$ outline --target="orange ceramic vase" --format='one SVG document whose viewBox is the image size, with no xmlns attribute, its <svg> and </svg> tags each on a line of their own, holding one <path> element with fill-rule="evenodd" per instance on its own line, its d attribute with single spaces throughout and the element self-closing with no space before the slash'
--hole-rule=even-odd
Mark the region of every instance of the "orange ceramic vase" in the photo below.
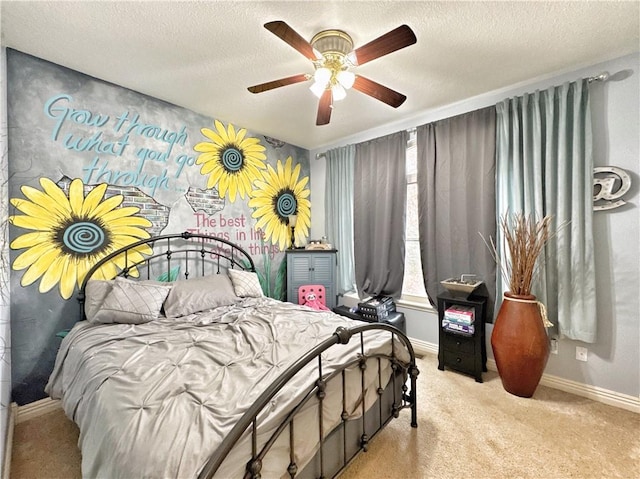
<svg viewBox="0 0 640 479">
<path fill-rule="evenodd" d="M 539 306 L 534 295 L 514 295 L 510 293 L 505 293 L 491 336 L 491 344 L 496 364 L 504 389 L 510 393 L 522 397 L 531 397 L 534 393 L 541 378 L 549 356 L 549 339 L 543 323 Z"/>
</svg>

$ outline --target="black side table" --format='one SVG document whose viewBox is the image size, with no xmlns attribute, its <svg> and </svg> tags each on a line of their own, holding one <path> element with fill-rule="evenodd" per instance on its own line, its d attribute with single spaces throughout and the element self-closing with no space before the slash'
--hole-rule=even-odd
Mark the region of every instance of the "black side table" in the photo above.
<svg viewBox="0 0 640 479">
<path fill-rule="evenodd" d="M 487 371 L 486 365 L 487 361 L 485 327 L 488 297 L 479 295 L 472 295 L 468 297 L 451 295 L 448 291 L 437 296 L 439 325 L 439 336 L 438 369 L 443 370 L 447 367 L 474 376 L 476 381 L 482 383 L 482 373 Z M 466 335 L 447 330 L 443 326 L 444 313 L 446 309 L 455 305 L 465 306 L 474 308 L 474 335 Z"/>
</svg>

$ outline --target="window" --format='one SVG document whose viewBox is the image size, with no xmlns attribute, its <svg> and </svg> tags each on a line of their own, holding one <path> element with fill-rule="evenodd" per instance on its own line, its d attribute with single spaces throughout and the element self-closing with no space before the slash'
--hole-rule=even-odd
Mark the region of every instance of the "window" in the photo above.
<svg viewBox="0 0 640 479">
<path fill-rule="evenodd" d="M 407 188 L 407 198 L 405 232 L 405 267 L 403 285 L 402 298 L 410 301 L 427 302 L 427 295 L 424 285 L 421 262 L 419 239 L 418 214 L 417 156 L 416 135 L 416 131 L 412 129 L 407 147 L 406 162 Z"/>
</svg>

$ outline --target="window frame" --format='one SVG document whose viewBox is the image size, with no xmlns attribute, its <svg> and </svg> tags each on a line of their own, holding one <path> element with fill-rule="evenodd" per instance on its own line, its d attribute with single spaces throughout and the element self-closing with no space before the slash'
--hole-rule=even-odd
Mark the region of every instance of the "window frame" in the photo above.
<svg viewBox="0 0 640 479">
<path fill-rule="evenodd" d="M 410 199 L 409 194 L 410 189 L 408 185 L 417 184 L 417 153 L 416 128 L 409 131 L 409 138 L 407 143 L 406 156 L 407 165 L 406 174 L 407 202 L 407 211 Z M 406 283 L 403 279 L 403 289 L 399 303 L 405 303 L 410 306 L 425 307 L 432 308 L 427 295 L 421 269 L 420 271 L 420 279 L 419 283 L 422 287 L 422 294 L 415 294 L 417 291 L 405 292 L 405 287 Z M 405 280 L 407 272 L 407 261 L 409 248 L 406 247 L 408 242 L 417 242 L 419 252 L 419 232 L 415 239 L 409 239 L 408 228 L 408 215 L 405 215 Z M 417 187 L 415 193 L 417 197 Z"/>
</svg>

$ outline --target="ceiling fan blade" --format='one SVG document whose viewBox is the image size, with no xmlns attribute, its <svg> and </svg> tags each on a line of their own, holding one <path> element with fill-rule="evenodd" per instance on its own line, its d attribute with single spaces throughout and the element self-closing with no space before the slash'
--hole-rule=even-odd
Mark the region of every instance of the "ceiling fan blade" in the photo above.
<svg viewBox="0 0 640 479">
<path fill-rule="evenodd" d="M 357 74 L 354 83 L 353 88 L 361 92 L 387 104 L 395 108 L 399 107 L 406 100 L 406 96 L 378 83 Z"/>
<path fill-rule="evenodd" d="M 265 24 L 264 27 L 280 38 L 310 60 L 314 61 L 318 59 L 310 43 L 307 41 L 294 30 L 289 25 L 282 21 L 273 21 Z"/>
<path fill-rule="evenodd" d="M 308 80 L 309 76 L 306 74 L 300 74 L 268 82 L 249 87 L 248 86 L 248 90 L 252 93 L 259 93 L 280 87 L 302 82 Z"/>
<path fill-rule="evenodd" d="M 332 93 L 330 89 L 326 89 L 320 99 L 318 109 L 316 125 L 327 125 L 330 121 L 331 113 L 333 108 L 332 104 L 333 102 Z"/>
<path fill-rule="evenodd" d="M 354 50 L 356 65 L 362 65 L 373 60 L 416 43 L 417 39 L 414 33 L 408 25 L 401 25 L 395 29 Z"/>
</svg>

